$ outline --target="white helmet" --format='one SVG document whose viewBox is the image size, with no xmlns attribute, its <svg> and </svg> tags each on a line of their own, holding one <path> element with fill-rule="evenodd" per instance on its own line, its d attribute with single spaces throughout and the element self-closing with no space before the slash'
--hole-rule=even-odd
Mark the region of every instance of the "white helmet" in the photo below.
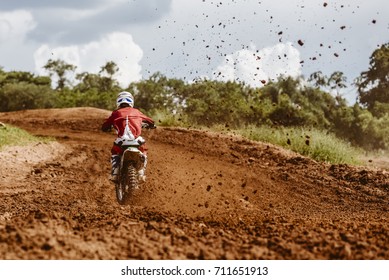
<svg viewBox="0 0 389 280">
<path fill-rule="evenodd" d="M 117 108 L 119 108 L 121 104 L 127 104 L 131 107 L 135 106 L 134 105 L 134 99 L 132 94 L 128 92 L 124 91 L 119 93 L 116 102 Z"/>
</svg>

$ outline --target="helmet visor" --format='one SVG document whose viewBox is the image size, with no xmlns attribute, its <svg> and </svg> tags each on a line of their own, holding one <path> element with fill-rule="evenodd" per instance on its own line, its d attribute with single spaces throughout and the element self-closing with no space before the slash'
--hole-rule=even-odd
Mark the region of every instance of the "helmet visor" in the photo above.
<svg viewBox="0 0 389 280">
<path fill-rule="evenodd" d="M 125 103 L 132 104 L 133 102 L 133 100 L 131 98 L 127 97 L 122 97 L 124 98 L 119 98 L 117 101 L 118 104 Z"/>
</svg>

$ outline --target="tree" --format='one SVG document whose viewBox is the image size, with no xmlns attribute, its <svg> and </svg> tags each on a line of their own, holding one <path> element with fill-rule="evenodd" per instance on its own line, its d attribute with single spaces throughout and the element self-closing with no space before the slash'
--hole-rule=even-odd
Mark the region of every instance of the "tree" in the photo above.
<svg viewBox="0 0 389 280">
<path fill-rule="evenodd" d="M 347 88 L 346 87 L 347 78 L 344 76 L 343 72 L 337 71 L 331 74 L 331 75 L 328 79 L 327 83 L 331 90 L 335 90 L 336 92 L 337 99 L 341 98 L 340 90 L 343 88 Z"/>
<path fill-rule="evenodd" d="M 119 68 L 115 62 L 111 61 L 109 61 L 103 66 L 102 66 L 100 72 L 99 70 L 100 78 L 100 90 L 103 91 L 109 91 L 113 89 L 111 88 L 118 87 L 118 83 L 117 81 L 113 79 L 113 77 L 119 70 Z M 107 73 L 107 76 L 102 75 Z"/>
<path fill-rule="evenodd" d="M 118 92 L 121 90 L 117 81 L 113 77 L 119 69 L 114 62 L 110 61 L 105 64 L 101 69 L 98 74 L 85 72 L 76 75 L 76 79 L 80 81 L 74 88 L 77 92 L 77 90 L 83 93 L 93 90 L 99 93 L 112 92 Z"/>
<path fill-rule="evenodd" d="M 346 104 L 345 100 L 340 93 L 341 89 L 346 88 L 346 86 L 347 78 L 345 77 L 343 72 L 337 71 L 333 72 L 329 78 L 320 71 L 316 72 L 312 73 L 308 79 L 308 82 L 312 82 L 311 83 L 318 88 L 328 88 L 331 92 L 335 91 L 336 95 L 335 99 L 340 107 Z"/>
<path fill-rule="evenodd" d="M 135 102 L 135 106 L 144 110 L 149 113 L 159 110 L 170 112 L 176 111 L 179 106 L 181 99 L 179 95 L 177 94 L 184 85 L 184 83 L 182 80 L 174 79 L 169 79 L 161 73 L 157 72 L 150 76 L 147 80 L 143 80 L 136 83 L 131 83 L 126 90 L 130 92 L 134 93 Z"/>
<path fill-rule="evenodd" d="M 376 102 L 385 103 L 389 103 L 389 43 L 385 43 L 379 48 L 374 51 L 370 58 L 370 66 L 368 71 L 362 72 L 360 77 L 357 79 L 356 84 L 358 87 L 359 99 L 360 103 L 366 106 L 370 110 L 373 108 Z"/>
<path fill-rule="evenodd" d="M 51 82 L 50 78 L 46 76 L 36 76 L 33 74 L 29 72 L 21 71 L 15 71 L 5 72 L 0 69 L 0 87 L 5 86 L 3 85 L 7 84 L 28 83 L 38 85 L 46 86 L 50 86 Z"/>
<path fill-rule="evenodd" d="M 308 79 L 308 82 L 312 82 L 314 85 L 315 86 L 319 88 L 319 87 L 323 87 L 327 86 L 327 80 L 328 80 L 326 76 L 320 71 L 315 71 L 317 72 L 312 73 Z"/>
<path fill-rule="evenodd" d="M 49 73 L 50 77 L 51 77 L 55 74 L 57 75 L 58 79 L 57 90 L 62 90 L 68 82 L 68 77 L 67 79 L 66 74 L 68 74 L 68 72 L 74 72 L 77 67 L 73 65 L 69 64 L 68 64 L 64 61 L 59 59 L 55 60 L 49 59 L 45 66 L 42 68 L 46 69 Z"/>
<path fill-rule="evenodd" d="M 9 83 L 0 88 L 0 110 L 5 112 L 9 111 L 13 111 L 29 109 L 46 108 L 50 108 L 55 107 L 56 101 L 56 95 L 52 94 L 52 89 L 47 86 L 33 84 L 31 83 L 22 82 L 18 83 Z"/>
<path fill-rule="evenodd" d="M 115 62 L 111 61 L 110 61 L 105 64 L 105 65 L 101 67 L 100 74 L 104 73 L 104 72 L 108 74 L 108 77 L 112 78 L 114 74 L 116 74 L 119 70 L 119 68 Z"/>
<path fill-rule="evenodd" d="M 248 89 L 244 84 L 230 81 L 226 82 L 203 80 L 201 80 L 194 83 L 187 85 L 184 90 L 185 102 L 184 111 L 190 120 L 197 124 L 207 125 L 222 124 L 231 127 L 238 127 L 247 124 L 250 112 L 251 114 L 250 105 L 252 109 L 254 104 L 250 102 L 249 94 L 253 94 L 254 91 Z"/>
<path fill-rule="evenodd" d="M 88 91 L 92 89 L 99 89 L 100 85 L 100 76 L 97 74 L 90 73 L 86 72 L 84 72 L 76 75 L 76 79 L 80 81 L 81 82 L 77 84 L 74 89 L 83 93 Z"/>
</svg>

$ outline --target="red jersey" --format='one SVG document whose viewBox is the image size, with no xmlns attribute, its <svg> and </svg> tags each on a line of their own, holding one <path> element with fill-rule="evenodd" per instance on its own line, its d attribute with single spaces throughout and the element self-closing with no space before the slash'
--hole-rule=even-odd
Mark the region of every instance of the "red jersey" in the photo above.
<svg viewBox="0 0 389 280">
<path fill-rule="evenodd" d="M 125 108 L 120 108 L 112 112 L 111 116 L 107 119 L 105 121 L 102 126 L 102 131 L 109 131 L 112 125 L 116 130 L 119 138 L 122 136 L 124 132 L 127 116 L 128 120 L 129 127 L 132 133 L 136 138 L 141 135 L 142 125 L 142 121 L 150 124 L 154 124 L 154 121 L 135 108 L 129 107 L 123 107 Z"/>
</svg>

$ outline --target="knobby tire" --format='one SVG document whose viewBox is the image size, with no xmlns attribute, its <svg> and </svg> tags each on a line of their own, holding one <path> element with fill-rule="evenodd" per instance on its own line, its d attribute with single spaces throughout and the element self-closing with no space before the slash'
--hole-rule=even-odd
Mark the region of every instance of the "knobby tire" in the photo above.
<svg viewBox="0 0 389 280">
<path fill-rule="evenodd" d="M 123 163 L 123 165 L 120 171 L 120 176 L 119 180 L 116 185 L 116 194 L 117 200 L 119 204 L 124 205 L 129 204 L 130 201 L 133 195 L 133 193 L 138 183 L 137 178 L 137 174 L 136 170 L 133 165 L 127 162 L 128 163 Z"/>
</svg>

